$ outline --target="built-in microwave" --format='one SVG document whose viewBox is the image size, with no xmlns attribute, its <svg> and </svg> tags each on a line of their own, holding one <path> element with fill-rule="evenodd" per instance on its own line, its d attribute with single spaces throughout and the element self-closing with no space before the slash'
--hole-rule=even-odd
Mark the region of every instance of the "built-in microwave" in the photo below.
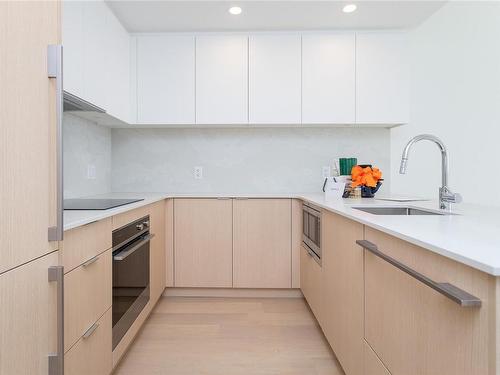
<svg viewBox="0 0 500 375">
<path fill-rule="evenodd" d="M 311 256 L 321 265 L 321 213 L 320 209 L 312 205 L 304 203 L 303 206 L 303 243 Z"/>
</svg>

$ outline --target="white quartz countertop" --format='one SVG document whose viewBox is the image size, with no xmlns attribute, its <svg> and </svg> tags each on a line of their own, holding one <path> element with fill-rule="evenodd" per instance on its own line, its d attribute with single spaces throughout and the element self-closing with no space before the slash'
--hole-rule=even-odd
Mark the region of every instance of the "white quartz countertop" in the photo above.
<svg viewBox="0 0 500 375">
<path fill-rule="evenodd" d="M 215 193 L 194 193 L 186 194 L 164 193 L 113 193 L 91 197 L 93 198 L 145 198 L 142 201 L 103 211 L 64 211 L 64 229 L 69 230 L 85 224 L 122 213 L 167 198 L 210 198 L 214 197 L 277 198 L 294 198 L 299 199 L 366 225 L 437 253 L 495 276 L 500 276 L 500 215 L 498 209 L 478 205 L 462 204 L 453 205 L 453 215 L 417 216 L 401 216 L 375 215 L 354 209 L 358 206 L 408 206 L 420 208 L 436 209 L 437 201 L 421 201 L 401 203 L 371 199 L 338 199 L 326 200 L 323 193 L 247 194 Z"/>
</svg>

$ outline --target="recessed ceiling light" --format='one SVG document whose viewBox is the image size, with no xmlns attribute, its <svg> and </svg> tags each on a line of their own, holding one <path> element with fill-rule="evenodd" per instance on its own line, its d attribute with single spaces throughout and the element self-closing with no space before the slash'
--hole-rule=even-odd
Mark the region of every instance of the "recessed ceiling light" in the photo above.
<svg viewBox="0 0 500 375">
<path fill-rule="evenodd" d="M 242 13 L 242 11 L 241 7 L 235 6 L 232 7 L 228 9 L 230 10 L 228 10 L 230 14 L 234 15 L 238 15 Z"/>
<path fill-rule="evenodd" d="M 343 12 L 346 13 L 350 13 L 354 12 L 357 8 L 358 7 L 354 4 L 348 4 L 343 7 Z"/>
</svg>

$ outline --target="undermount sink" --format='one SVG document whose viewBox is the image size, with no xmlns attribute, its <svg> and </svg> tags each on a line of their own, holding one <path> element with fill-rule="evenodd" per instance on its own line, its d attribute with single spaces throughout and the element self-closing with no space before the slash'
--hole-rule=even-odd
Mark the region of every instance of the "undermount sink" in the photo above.
<svg viewBox="0 0 500 375">
<path fill-rule="evenodd" d="M 387 206 L 385 207 L 353 207 L 354 209 L 366 212 L 371 214 L 378 215 L 400 215 L 404 216 L 415 215 L 436 215 L 440 216 L 445 215 L 453 215 L 448 212 L 440 212 L 434 211 L 405 206 Z"/>
</svg>

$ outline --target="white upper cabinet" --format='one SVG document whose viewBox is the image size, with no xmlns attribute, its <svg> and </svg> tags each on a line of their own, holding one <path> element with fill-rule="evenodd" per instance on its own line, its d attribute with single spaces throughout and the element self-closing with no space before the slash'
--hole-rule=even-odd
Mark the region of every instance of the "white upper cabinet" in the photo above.
<svg viewBox="0 0 500 375">
<path fill-rule="evenodd" d="M 62 5 L 63 9 L 63 18 L 62 32 L 64 59 L 64 90 L 85 100 L 105 110 L 111 115 L 123 121 L 130 122 L 130 36 L 103 1 L 64 1 Z"/>
<path fill-rule="evenodd" d="M 150 36 L 137 36 L 137 121 L 141 124 L 195 124 L 195 36 L 176 35 L 154 35 Z"/>
<path fill-rule="evenodd" d="M 391 124 L 400 124 L 409 122 L 409 62 L 407 54 L 408 39 L 406 33 L 361 33 L 356 35 L 356 122 L 362 124 L 368 123 Z"/>
<path fill-rule="evenodd" d="M 83 19 L 84 2 L 74 2 L 64 1 L 62 4 L 62 30 L 64 62 L 63 64 L 64 84 L 64 90 L 65 90 L 79 97 L 84 97 L 83 88 L 84 77 L 83 74 L 83 42 L 84 38 Z"/>
<path fill-rule="evenodd" d="M 109 37 L 105 39 L 107 46 L 106 48 L 108 59 L 102 62 L 106 65 L 107 84 L 106 85 L 107 90 L 106 107 L 107 112 L 113 116 L 127 122 L 130 122 L 130 71 L 130 36 L 112 12 L 108 8 L 106 27 L 106 33 Z"/>
<path fill-rule="evenodd" d="M 249 122 L 256 124 L 301 124 L 301 39 L 299 34 L 260 34 L 249 36 Z"/>
<path fill-rule="evenodd" d="M 307 124 L 351 124 L 355 122 L 355 81 L 356 77 L 355 62 L 355 34 L 307 34 L 302 36 L 302 123 Z"/>
<path fill-rule="evenodd" d="M 83 11 L 83 25 L 84 25 L 82 58 L 83 64 L 83 73 L 84 77 L 83 84 L 83 98 L 91 103 L 100 107 L 106 110 L 107 104 L 107 95 L 109 91 L 107 84 L 108 76 L 107 68 L 106 70 L 108 53 L 106 39 L 106 30 L 107 12 L 109 10 L 104 2 L 91 1 L 84 4 Z"/>
<path fill-rule="evenodd" d="M 243 35 L 209 35 L 196 37 L 196 124 L 241 124 L 248 123 L 248 37 Z"/>
<path fill-rule="evenodd" d="M 284 33 L 226 34 L 222 33 L 192 34 L 143 34 L 131 38 L 104 1 L 63 1 L 64 90 L 106 110 L 109 115 L 99 119 L 99 123 L 113 125 L 116 119 L 132 124 L 177 126 L 192 125 L 338 125 L 351 124 L 386 127 L 407 123 L 409 119 L 409 82 L 408 35 L 403 32 L 378 32 Z"/>
</svg>

